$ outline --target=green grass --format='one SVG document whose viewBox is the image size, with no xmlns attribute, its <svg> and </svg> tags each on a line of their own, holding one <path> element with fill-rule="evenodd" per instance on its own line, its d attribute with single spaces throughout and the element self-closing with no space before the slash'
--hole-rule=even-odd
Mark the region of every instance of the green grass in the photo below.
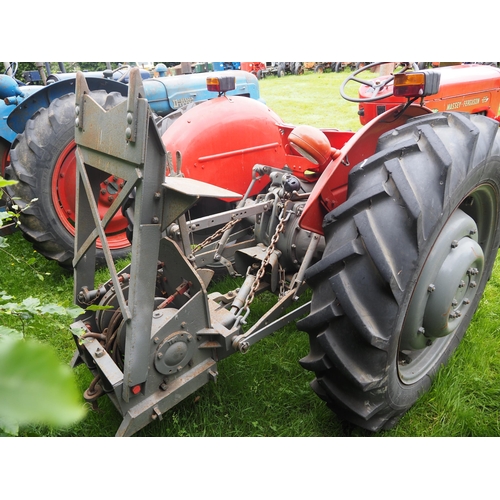
<svg viewBox="0 0 500 500">
<path fill-rule="evenodd" d="M 342 423 L 308 387 L 313 375 L 303 370 L 297 361 L 309 351 L 307 335 L 298 331 L 291 325 L 256 344 L 244 355 L 236 354 L 218 364 L 219 375 L 216 383 L 210 383 L 168 412 L 161 421 L 150 425 L 139 432 L 139 436 L 372 436 L 369 432 Z M 463 341 L 448 365 L 440 371 L 431 390 L 418 401 L 393 430 L 379 433 L 374 436 L 500 436 L 500 309 L 497 304 L 500 287 L 500 268 L 497 264 L 480 306 Z M 320 127 L 357 130 L 360 126 L 356 113 L 357 105 L 343 101 L 337 92 L 345 74 L 322 74 L 307 73 L 301 76 L 268 77 L 261 81 L 261 95 L 285 122 L 296 124 L 305 123 Z M 9 237 L 11 254 L 35 259 L 33 266 L 39 273 L 49 273 L 42 282 L 30 267 L 19 265 L 14 258 L 0 249 L 0 287 L 21 300 L 31 295 L 47 301 L 70 305 L 73 293 L 73 276 L 35 253 L 19 232 Z M 32 436 L 113 436 L 121 422 L 121 417 L 107 398 L 100 398 L 98 411 L 89 411 L 83 421 L 66 430 L 54 430 L 39 426 L 22 429 L 22 434 Z M 75 348 L 68 329 L 71 317 L 46 318 L 42 316 L 24 327 L 25 335 L 53 345 L 64 363 L 69 363 Z M 84 365 L 74 369 L 82 392 L 88 387 L 92 377 Z M 267 306 L 266 297 L 258 298 L 251 313 L 257 318 Z M 11 318 L 11 326 L 19 326 L 19 320 Z"/>
<path fill-rule="evenodd" d="M 321 128 L 333 128 L 356 131 L 361 127 L 357 113 L 358 105 L 341 98 L 339 91 L 342 82 L 348 73 L 327 73 L 319 74 L 308 71 L 303 75 L 290 75 L 280 78 L 274 76 L 266 77 L 260 81 L 261 97 L 265 100 L 266 104 L 280 116 L 284 122 L 296 125 L 306 124 Z"/>
</svg>

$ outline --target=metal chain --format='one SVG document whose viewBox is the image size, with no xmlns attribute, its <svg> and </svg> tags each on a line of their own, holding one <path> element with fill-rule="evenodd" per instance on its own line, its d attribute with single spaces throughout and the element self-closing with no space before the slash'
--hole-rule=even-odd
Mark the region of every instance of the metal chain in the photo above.
<svg viewBox="0 0 500 500">
<path fill-rule="evenodd" d="M 250 311 L 249 307 L 253 301 L 257 290 L 260 285 L 260 282 L 265 273 L 265 269 L 269 262 L 281 234 L 284 230 L 285 224 L 290 218 L 290 213 L 286 214 L 286 208 L 288 204 L 288 199 L 285 203 L 279 218 L 279 222 L 273 235 L 269 246 L 268 246 L 266 254 L 256 274 L 256 276 L 249 293 L 244 303 L 237 316 L 241 318 L 237 323 L 244 323 Z"/>
<path fill-rule="evenodd" d="M 229 221 L 225 226 L 218 230 L 212 235 L 192 249 L 193 254 L 197 252 L 217 239 L 229 229 L 242 220 L 240 219 L 234 219 Z"/>
</svg>

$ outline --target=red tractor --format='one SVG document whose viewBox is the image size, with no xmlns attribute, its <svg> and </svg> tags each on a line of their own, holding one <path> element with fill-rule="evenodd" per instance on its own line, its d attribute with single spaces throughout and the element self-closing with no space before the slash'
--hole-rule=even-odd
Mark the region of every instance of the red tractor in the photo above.
<svg viewBox="0 0 500 500">
<path fill-rule="evenodd" d="M 84 397 L 92 403 L 106 393 L 124 418 L 116 435 L 130 435 L 156 419 L 217 375 L 217 363 L 235 352 L 245 352 L 255 343 L 292 320 L 310 336 L 310 352 L 299 363 L 315 374 L 312 389 L 343 419 L 373 431 L 393 426 L 429 386 L 439 367 L 448 360 L 465 334 L 492 270 L 500 240 L 500 139 L 498 123 L 483 109 L 476 114 L 447 111 L 435 112 L 424 104 L 440 91 L 439 79 L 448 84 L 443 70 L 391 74 L 384 82 L 363 82 L 372 96 L 390 90 L 402 102 L 377 115 L 356 133 L 286 125 L 262 102 L 224 94 L 232 88 L 230 78 L 222 76 L 207 83 L 221 95 L 180 115 L 160 139 L 135 71 L 128 99 L 105 112 L 93 99 L 81 73 L 77 79 L 75 139 L 77 146 L 77 211 L 75 247 L 75 302 L 84 309 L 71 328 L 77 348 L 74 364 L 85 363 L 95 377 Z M 115 269 L 106 239 L 105 225 L 122 206 L 128 216 L 132 243 L 131 264 L 119 272 Z M 125 181 L 121 192 L 102 221 L 89 178 L 116 175 Z M 455 94 L 450 103 L 477 99 L 479 80 L 490 96 L 497 77 L 477 79 L 480 68 L 456 69 L 467 97 Z M 262 291 L 274 292 L 278 301 L 255 324 L 246 326 L 253 298 Z M 207 293 L 207 287 L 218 268 L 243 280 L 236 290 Z M 104 284 L 95 284 L 95 243 L 100 237 L 112 279 Z M 313 299 L 297 307 L 297 300 L 309 286 Z"/>
<path fill-rule="evenodd" d="M 433 95 L 415 97 L 414 99 L 434 112 L 449 111 L 455 111 L 473 114 L 483 114 L 499 121 L 500 89 L 500 69 L 494 66 L 477 64 L 465 64 L 461 65 L 444 66 L 435 69 L 430 73 L 439 75 L 440 79 L 439 91 Z M 360 74 L 368 70 L 373 70 L 381 67 L 381 63 L 372 63 L 357 70 L 347 78 L 342 85 L 340 90 L 342 97 L 350 101 L 360 103 L 358 112 L 362 125 L 366 124 L 377 116 L 389 110 L 407 102 L 407 96 L 395 93 L 393 83 L 394 73 L 378 76 L 372 73 L 368 73 L 368 77 L 361 78 Z M 396 73 L 405 73 L 410 67 L 403 63 L 396 69 Z M 353 95 L 351 82 L 355 82 L 357 95 Z M 414 64 L 411 69 L 418 70 L 418 66 Z"/>
<path fill-rule="evenodd" d="M 253 74 L 260 80 L 264 76 L 266 69 L 266 64 L 263 62 L 241 62 L 241 70 L 246 71 Z"/>
</svg>

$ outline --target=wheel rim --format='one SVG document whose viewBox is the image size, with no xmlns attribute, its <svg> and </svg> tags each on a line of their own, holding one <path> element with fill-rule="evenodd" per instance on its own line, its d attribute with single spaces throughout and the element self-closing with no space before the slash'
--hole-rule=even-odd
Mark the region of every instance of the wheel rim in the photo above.
<svg viewBox="0 0 500 500">
<path fill-rule="evenodd" d="M 65 228 L 71 235 L 75 237 L 75 225 L 76 215 L 75 211 L 76 203 L 76 143 L 72 140 L 59 156 L 52 179 L 52 201 L 58 217 Z M 105 231 L 110 249 L 115 250 L 128 247 L 130 244 L 126 236 L 127 219 L 118 211 L 107 226 Z M 110 177 L 100 184 L 100 192 L 98 200 L 98 208 L 101 220 L 121 190 L 123 181 L 118 178 Z M 96 244 L 97 248 L 102 249 L 102 243 L 98 237 Z"/>
<path fill-rule="evenodd" d="M 401 382 L 407 385 L 415 383 L 428 374 L 451 343 L 461 326 L 465 329 L 482 292 L 481 284 L 483 277 L 484 263 L 491 250 L 496 227 L 496 215 L 498 208 L 496 191 L 490 185 L 482 185 L 469 194 L 445 224 L 430 253 L 422 269 L 407 310 L 398 350 L 398 371 Z"/>
</svg>

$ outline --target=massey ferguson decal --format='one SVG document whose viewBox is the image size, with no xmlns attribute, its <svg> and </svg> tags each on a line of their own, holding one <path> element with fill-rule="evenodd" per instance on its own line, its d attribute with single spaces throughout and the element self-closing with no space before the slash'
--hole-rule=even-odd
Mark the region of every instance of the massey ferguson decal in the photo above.
<svg viewBox="0 0 500 500">
<path fill-rule="evenodd" d="M 464 109 L 479 105 L 484 107 L 488 104 L 490 99 L 489 95 L 485 94 L 485 95 L 472 98 L 462 98 L 461 100 L 450 102 L 446 104 L 446 111 L 455 111 L 459 110 L 471 112 L 475 112 L 470 109 Z"/>
</svg>

